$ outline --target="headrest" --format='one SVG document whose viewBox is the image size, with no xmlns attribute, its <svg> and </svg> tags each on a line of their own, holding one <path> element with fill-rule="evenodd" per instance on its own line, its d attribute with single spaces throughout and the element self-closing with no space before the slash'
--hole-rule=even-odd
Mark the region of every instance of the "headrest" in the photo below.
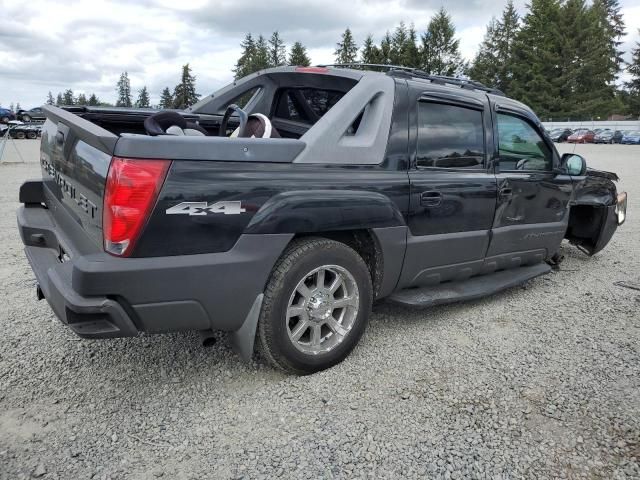
<svg viewBox="0 0 640 480">
<path fill-rule="evenodd" d="M 171 111 L 161 111 L 146 118 L 144 122 L 145 131 L 152 136 L 163 135 L 167 134 L 167 129 L 173 126 L 176 126 L 184 130 L 187 126 L 187 121 L 178 113 Z"/>
<path fill-rule="evenodd" d="M 260 113 L 250 114 L 242 137 L 249 138 L 281 138 L 276 129 L 272 127 L 270 119 L 266 116 Z"/>
</svg>

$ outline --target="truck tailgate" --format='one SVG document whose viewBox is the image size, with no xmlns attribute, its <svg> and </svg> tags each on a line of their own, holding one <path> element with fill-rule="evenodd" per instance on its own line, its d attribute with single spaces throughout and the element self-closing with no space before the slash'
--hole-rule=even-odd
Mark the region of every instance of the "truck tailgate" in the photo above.
<svg viewBox="0 0 640 480">
<path fill-rule="evenodd" d="M 55 219 L 62 215 L 61 208 L 75 220 L 96 245 L 102 245 L 102 211 L 104 192 L 107 174 L 118 136 L 74 114 L 53 106 L 45 106 L 44 110 L 47 118 L 43 128 L 40 154 L 45 202 Z"/>
</svg>

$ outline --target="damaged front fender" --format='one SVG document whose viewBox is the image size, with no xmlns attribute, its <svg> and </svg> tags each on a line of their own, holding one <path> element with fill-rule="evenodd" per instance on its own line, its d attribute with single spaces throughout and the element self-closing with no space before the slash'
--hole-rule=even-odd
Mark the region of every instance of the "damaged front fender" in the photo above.
<svg viewBox="0 0 640 480">
<path fill-rule="evenodd" d="M 618 226 L 626 216 L 626 194 L 618 195 L 616 186 L 614 182 L 620 180 L 615 173 L 588 169 L 586 176 L 575 179 L 574 190 L 574 198 L 572 202 L 568 228 L 565 237 L 582 251 L 590 256 L 602 250 L 610 241 Z M 620 208 L 624 208 L 624 212 L 620 216 Z M 625 205 L 618 205 L 623 201 Z M 623 196 L 624 200 L 618 198 Z"/>
</svg>

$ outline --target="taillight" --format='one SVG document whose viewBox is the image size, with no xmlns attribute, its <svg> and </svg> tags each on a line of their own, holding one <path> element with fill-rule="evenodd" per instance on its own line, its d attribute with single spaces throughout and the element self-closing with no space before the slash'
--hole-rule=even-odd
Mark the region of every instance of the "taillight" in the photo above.
<svg viewBox="0 0 640 480">
<path fill-rule="evenodd" d="M 108 172 L 104 197 L 103 224 L 104 248 L 108 253 L 119 256 L 129 256 L 136 241 L 155 203 L 170 164 L 170 160 L 129 159 L 113 157 Z"/>
</svg>

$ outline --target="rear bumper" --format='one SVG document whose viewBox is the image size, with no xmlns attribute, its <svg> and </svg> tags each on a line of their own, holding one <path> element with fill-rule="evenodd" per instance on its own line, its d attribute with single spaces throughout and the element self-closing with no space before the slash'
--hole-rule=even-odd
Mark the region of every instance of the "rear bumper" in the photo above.
<svg viewBox="0 0 640 480">
<path fill-rule="evenodd" d="M 43 295 L 57 316 L 77 334 L 86 338 L 105 338 L 134 336 L 142 332 L 154 333 L 184 330 L 213 330 L 236 331 L 242 327 L 256 299 L 262 292 L 274 264 L 293 235 L 242 235 L 231 250 L 219 253 L 147 258 L 119 258 L 106 254 L 97 246 L 88 249 L 87 237 L 77 222 L 69 222 L 60 218 L 62 207 L 58 206 L 55 218 L 51 211 L 34 201 L 40 188 L 33 187 L 35 182 L 28 182 L 29 193 L 21 191 L 21 199 L 30 198 L 17 212 L 18 227 L 25 247 L 25 252 Z"/>
</svg>

